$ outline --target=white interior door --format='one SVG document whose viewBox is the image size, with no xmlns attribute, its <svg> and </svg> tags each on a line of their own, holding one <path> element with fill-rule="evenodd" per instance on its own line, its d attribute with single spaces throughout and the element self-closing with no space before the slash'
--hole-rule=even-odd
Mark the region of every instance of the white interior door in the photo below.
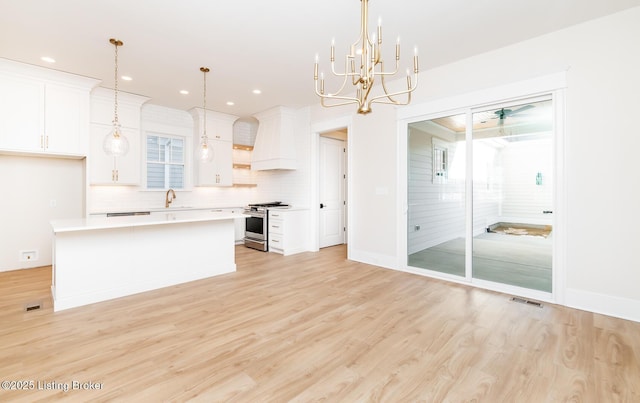
<svg viewBox="0 0 640 403">
<path fill-rule="evenodd" d="M 320 201 L 319 220 L 319 247 L 321 248 L 345 243 L 345 155 L 345 141 L 330 138 L 320 137 L 319 174 L 320 178 L 319 197 Z"/>
</svg>

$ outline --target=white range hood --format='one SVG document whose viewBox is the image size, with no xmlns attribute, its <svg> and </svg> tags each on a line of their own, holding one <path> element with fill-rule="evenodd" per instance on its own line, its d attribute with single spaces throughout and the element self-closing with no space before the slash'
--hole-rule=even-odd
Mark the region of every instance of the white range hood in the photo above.
<svg viewBox="0 0 640 403">
<path fill-rule="evenodd" d="M 294 110 L 284 107 L 276 107 L 253 116 L 259 121 L 254 147 L 252 154 L 251 170 L 292 170 L 297 168 L 297 162 L 295 149 L 294 126 Z"/>
</svg>

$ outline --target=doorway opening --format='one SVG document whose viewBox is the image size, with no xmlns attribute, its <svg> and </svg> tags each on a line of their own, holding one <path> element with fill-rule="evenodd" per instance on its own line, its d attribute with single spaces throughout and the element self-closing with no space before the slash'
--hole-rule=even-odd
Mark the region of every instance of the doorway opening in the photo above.
<svg viewBox="0 0 640 403">
<path fill-rule="evenodd" d="M 347 145 L 348 129 L 344 127 L 319 133 L 318 154 L 318 197 L 319 201 L 318 220 L 318 247 L 323 248 L 339 245 L 346 244 L 347 235 Z"/>
</svg>

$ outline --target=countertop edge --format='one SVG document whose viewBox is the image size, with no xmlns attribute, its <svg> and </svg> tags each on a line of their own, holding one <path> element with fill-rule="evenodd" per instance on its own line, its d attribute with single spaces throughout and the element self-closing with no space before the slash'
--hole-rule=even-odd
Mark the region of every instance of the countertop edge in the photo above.
<svg viewBox="0 0 640 403">
<path fill-rule="evenodd" d="M 66 219 L 52 220 L 50 224 L 54 233 L 84 231 L 133 227 L 187 223 L 211 221 L 232 220 L 247 217 L 247 215 L 239 213 L 204 211 L 175 211 L 164 214 L 156 214 L 141 216 L 105 217 L 95 217 L 75 219 Z"/>
</svg>

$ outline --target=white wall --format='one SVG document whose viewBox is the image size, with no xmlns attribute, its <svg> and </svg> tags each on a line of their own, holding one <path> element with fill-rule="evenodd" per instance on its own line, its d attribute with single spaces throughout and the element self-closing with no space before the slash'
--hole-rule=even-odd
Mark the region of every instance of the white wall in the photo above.
<svg viewBox="0 0 640 403">
<path fill-rule="evenodd" d="M 52 232 L 49 222 L 54 219 L 73 218 L 82 217 L 84 213 L 84 160 L 79 160 L 10 156 L 0 155 L 0 179 L 3 191 L 0 197 L 0 227 L 2 232 L 0 246 L 0 271 L 5 271 L 50 265 L 52 260 L 51 252 Z M 20 251 L 37 250 L 38 260 L 21 261 Z"/>
<path fill-rule="evenodd" d="M 640 54 L 637 50 L 637 39 L 640 35 L 640 6 L 625 11 L 421 73 L 421 82 L 413 98 L 414 105 L 567 70 L 565 157 L 566 181 L 566 211 L 557 210 L 567 222 L 565 257 L 566 275 L 565 304 L 640 321 L 640 273 L 635 249 L 638 239 L 637 230 L 640 226 L 640 193 L 636 189 L 640 181 L 640 160 L 636 155 L 640 149 L 637 118 L 638 96 L 640 92 Z M 353 246 L 360 252 L 352 257 L 375 264 L 371 256 L 382 254 L 399 262 L 402 252 L 396 247 L 399 223 L 393 212 L 403 207 L 397 205 L 396 194 L 399 166 L 406 161 L 398 161 L 396 118 L 392 107 L 378 106 L 369 116 L 355 117 L 350 140 L 352 144 L 351 169 L 354 191 L 350 196 L 351 210 L 355 215 L 352 228 Z M 312 110 L 312 124 L 339 114 L 353 115 L 349 107 L 322 109 L 318 106 Z M 603 144 L 616 145 L 612 153 L 602 153 Z"/>
</svg>

